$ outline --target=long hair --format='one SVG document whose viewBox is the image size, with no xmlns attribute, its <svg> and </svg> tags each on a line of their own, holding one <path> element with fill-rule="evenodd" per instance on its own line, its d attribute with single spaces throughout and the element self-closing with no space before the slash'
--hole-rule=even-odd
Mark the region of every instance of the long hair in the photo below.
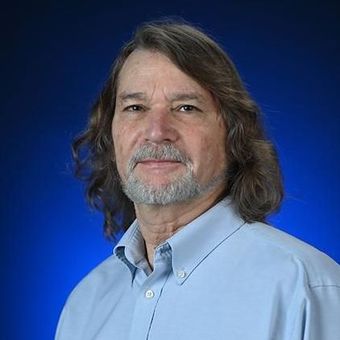
<svg viewBox="0 0 340 340">
<path fill-rule="evenodd" d="M 220 113 L 224 119 L 227 131 L 226 147 L 228 166 L 225 193 L 231 197 L 241 217 L 247 222 L 264 221 L 268 215 L 279 209 L 283 196 L 282 179 L 277 155 L 273 144 L 266 138 L 262 124 L 260 110 L 243 85 L 236 69 L 231 60 L 218 44 L 199 29 L 187 23 L 166 21 L 157 21 L 144 24 L 138 28 L 133 37 L 122 49 L 112 67 L 110 75 L 91 112 L 87 129 L 76 138 L 72 146 L 73 156 L 75 163 L 75 175 L 86 182 L 86 197 L 91 206 L 102 211 L 104 215 L 104 231 L 107 236 L 114 237 L 120 229 L 126 229 L 135 217 L 133 204 L 123 192 L 116 166 L 111 130 L 112 121 L 115 109 L 118 78 L 123 65 L 130 54 L 137 49 L 156 51 L 168 57 L 178 68 L 211 92 L 218 104 Z"/>
</svg>

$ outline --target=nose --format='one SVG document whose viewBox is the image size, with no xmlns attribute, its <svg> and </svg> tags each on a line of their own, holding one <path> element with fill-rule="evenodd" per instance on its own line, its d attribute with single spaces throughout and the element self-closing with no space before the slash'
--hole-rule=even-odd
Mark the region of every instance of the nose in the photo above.
<svg viewBox="0 0 340 340">
<path fill-rule="evenodd" d="M 164 108 L 162 109 L 158 109 L 148 112 L 147 123 L 146 121 L 145 141 L 159 144 L 165 142 L 173 142 L 177 139 L 178 135 L 174 122 L 173 117 L 171 117 L 171 113 L 168 109 Z"/>
</svg>

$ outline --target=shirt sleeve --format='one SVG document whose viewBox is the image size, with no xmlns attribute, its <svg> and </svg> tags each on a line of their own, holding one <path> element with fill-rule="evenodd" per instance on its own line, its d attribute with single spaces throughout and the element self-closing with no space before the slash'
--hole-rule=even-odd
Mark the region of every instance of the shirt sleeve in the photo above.
<svg viewBox="0 0 340 340">
<path fill-rule="evenodd" d="M 299 340 L 340 340 L 340 286 L 334 285 L 321 285 L 311 287 L 302 302 L 300 310 L 295 320 L 290 320 L 297 326 L 293 328 L 293 335 L 290 339 Z"/>
</svg>

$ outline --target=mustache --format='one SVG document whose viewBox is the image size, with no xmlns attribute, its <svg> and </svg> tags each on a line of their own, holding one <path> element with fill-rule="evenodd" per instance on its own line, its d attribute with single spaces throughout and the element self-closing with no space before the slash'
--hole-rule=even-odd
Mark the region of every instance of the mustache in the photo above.
<svg viewBox="0 0 340 340">
<path fill-rule="evenodd" d="M 128 166 L 129 171 L 133 170 L 133 169 L 137 163 L 148 159 L 163 160 L 175 161 L 180 162 L 184 164 L 190 164 L 191 162 L 190 158 L 182 151 L 181 151 L 171 144 L 153 145 L 148 144 L 144 144 L 138 149 L 135 152 L 129 161 Z"/>
</svg>

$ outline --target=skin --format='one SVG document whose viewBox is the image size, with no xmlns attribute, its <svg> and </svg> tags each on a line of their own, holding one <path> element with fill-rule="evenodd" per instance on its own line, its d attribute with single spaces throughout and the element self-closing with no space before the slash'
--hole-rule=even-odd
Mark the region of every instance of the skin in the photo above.
<svg viewBox="0 0 340 340">
<path fill-rule="evenodd" d="M 200 184 L 206 184 L 213 178 L 225 171 L 227 165 L 225 145 L 226 135 L 225 125 L 212 95 L 194 80 L 180 70 L 165 56 L 157 52 L 142 50 L 136 50 L 128 57 L 120 73 L 117 91 L 117 98 L 114 117 L 112 123 L 112 134 L 114 143 L 117 168 L 123 183 L 127 177 L 127 164 L 134 152 L 142 145 L 150 143 L 156 145 L 164 143 L 171 143 L 186 154 L 192 161 L 194 175 Z M 135 204 L 135 209 L 141 232 L 145 241 L 147 258 L 152 268 L 154 249 L 160 244 L 177 232 L 184 226 L 213 206 L 221 195 L 225 187 L 223 183 L 219 183 L 208 192 L 190 201 L 170 204 L 165 206 L 140 204 Z M 135 175 L 147 184 L 160 187 L 181 176 L 187 171 L 187 167 L 180 162 L 166 161 L 160 161 L 149 159 L 137 164 L 133 170 Z"/>
</svg>

